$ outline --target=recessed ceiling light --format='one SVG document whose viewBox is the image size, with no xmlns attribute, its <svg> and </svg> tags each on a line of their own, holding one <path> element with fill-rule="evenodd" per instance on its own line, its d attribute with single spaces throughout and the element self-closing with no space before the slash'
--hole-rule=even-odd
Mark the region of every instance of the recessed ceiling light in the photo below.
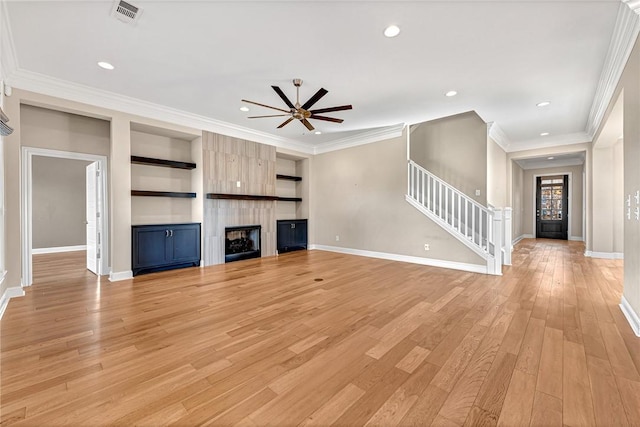
<svg viewBox="0 0 640 427">
<path fill-rule="evenodd" d="M 549 134 L 549 132 L 544 132 L 539 135 L 541 136 L 548 136 Z"/>
<path fill-rule="evenodd" d="M 551 156 L 546 159 L 551 160 L 552 160 L 556 157 Z"/>
<path fill-rule="evenodd" d="M 389 38 L 391 38 L 395 37 L 400 33 L 400 29 L 398 26 L 394 25 L 389 25 L 384 31 L 384 35 Z"/>
<path fill-rule="evenodd" d="M 445 96 L 450 97 L 456 96 L 457 95 L 457 91 L 453 90 L 449 91 L 445 94 Z"/>
<path fill-rule="evenodd" d="M 320 131 L 315 131 L 315 135 L 319 135 L 323 133 Z"/>
<path fill-rule="evenodd" d="M 111 64 L 107 62 L 103 61 L 101 61 L 97 63 L 98 66 L 104 69 L 109 70 L 113 70 L 115 67 Z"/>
<path fill-rule="evenodd" d="M 249 108 L 245 106 L 241 106 L 243 107 L 240 107 L 240 111 L 247 112 L 249 111 Z"/>
<path fill-rule="evenodd" d="M 542 102 L 541 102 L 537 104 L 535 104 L 539 107 L 544 107 L 550 105 L 550 102 L 548 101 L 544 101 Z"/>
</svg>

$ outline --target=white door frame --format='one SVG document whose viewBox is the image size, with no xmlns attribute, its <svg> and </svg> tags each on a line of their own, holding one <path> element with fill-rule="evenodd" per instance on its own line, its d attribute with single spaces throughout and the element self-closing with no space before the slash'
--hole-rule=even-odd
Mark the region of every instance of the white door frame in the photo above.
<svg viewBox="0 0 640 427">
<path fill-rule="evenodd" d="M 32 282 L 32 206 L 33 186 L 32 182 L 33 156 L 51 157 L 96 162 L 100 163 L 101 177 L 100 184 L 103 188 L 102 197 L 103 218 L 101 230 L 101 243 L 103 250 L 99 266 L 100 274 L 109 274 L 108 227 L 109 221 L 108 217 L 107 174 L 107 160 L 106 156 L 29 147 L 22 147 L 22 169 L 21 192 L 22 207 L 21 212 L 21 253 L 22 287 L 31 286 Z"/>
<path fill-rule="evenodd" d="M 536 216 L 537 202 L 536 198 L 537 194 L 537 177 L 554 176 L 561 176 L 568 175 L 567 195 L 568 199 L 567 216 L 567 241 L 572 240 L 571 230 L 572 230 L 571 224 L 572 204 L 572 189 L 573 181 L 572 172 L 560 172 L 554 173 L 533 174 L 533 226 L 532 233 L 534 238 L 537 238 L 537 225 Z M 584 225 L 584 211 L 582 220 Z"/>
</svg>

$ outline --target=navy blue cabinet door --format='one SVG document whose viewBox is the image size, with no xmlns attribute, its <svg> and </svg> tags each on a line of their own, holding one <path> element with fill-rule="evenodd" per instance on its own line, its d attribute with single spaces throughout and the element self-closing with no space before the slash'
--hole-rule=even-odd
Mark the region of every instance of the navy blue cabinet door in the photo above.
<svg viewBox="0 0 640 427">
<path fill-rule="evenodd" d="M 164 226 L 147 226 L 143 227 L 134 228 L 133 236 L 132 267 L 134 270 L 142 267 L 165 264 L 167 259 L 167 248 L 166 241 L 168 237 L 167 228 Z"/>
<path fill-rule="evenodd" d="M 307 248 L 307 219 L 301 219 L 299 220 L 277 220 L 277 249 L 279 253 L 282 253 L 297 250 L 302 250 Z"/>
<path fill-rule="evenodd" d="M 132 226 L 132 270 L 134 276 L 138 274 L 192 266 L 200 266 L 200 223 L 190 223 L 188 224 L 176 224 L 144 225 Z"/>
<path fill-rule="evenodd" d="M 200 224 L 194 224 L 198 226 L 195 228 L 193 223 L 188 225 L 179 225 L 170 227 L 171 233 L 172 259 L 175 262 L 187 262 L 195 259 L 200 260 Z"/>
</svg>

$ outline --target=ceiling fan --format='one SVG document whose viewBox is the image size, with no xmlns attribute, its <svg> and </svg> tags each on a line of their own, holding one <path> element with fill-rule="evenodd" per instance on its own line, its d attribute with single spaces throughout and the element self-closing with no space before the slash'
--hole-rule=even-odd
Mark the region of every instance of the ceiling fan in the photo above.
<svg viewBox="0 0 640 427">
<path fill-rule="evenodd" d="M 243 99 L 242 102 L 244 102 L 283 112 L 283 114 L 256 116 L 247 117 L 251 118 L 284 117 L 288 116 L 290 117 L 277 127 L 278 129 L 283 127 L 295 119 L 299 120 L 310 132 L 315 129 L 307 119 L 314 119 L 338 123 L 342 123 L 343 119 L 336 118 L 318 115 L 318 114 L 352 109 L 352 105 L 346 105 L 320 109 L 308 110 L 329 92 L 326 89 L 322 88 L 315 93 L 311 98 L 301 105 L 299 101 L 299 89 L 302 84 L 302 79 L 294 79 L 293 83 L 296 88 L 296 101 L 295 105 L 291 102 L 281 89 L 277 86 L 271 86 L 289 108 L 289 110 L 270 106 L 263 104 Z"/>
</svg>

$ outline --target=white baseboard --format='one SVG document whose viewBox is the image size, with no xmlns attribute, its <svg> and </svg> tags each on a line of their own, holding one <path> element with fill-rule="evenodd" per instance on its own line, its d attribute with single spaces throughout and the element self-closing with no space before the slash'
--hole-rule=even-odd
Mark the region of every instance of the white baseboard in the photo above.
<svg viewBox="0 0 640 427">
<path fill-rule="evenodd" d="M 87 249 L 86 245 L 79 245 L 75 246 L 54 247 L 44 248 L 36 248 L 32 249 L 32 254 L 38 254 L 61 253 L 65 252 L 82 251 Z"/>
<path fill-rule="evenodd" d="M 584 256 L 587 257 L 603 259 L 607 259 L 620 260 L 624 259 L 624 253 L 605 252 L 585 251 Z"/>
<path fill-rule="evenodd" d="M 583 237 L 581 236 L 569 236 L 568 240 L 571 241 L 584 241 Z"/>
<path fill-rule="evenodd" d="M 8 305 L 10 299 L 12 298 L 24 296 L 25 294 L 24 290 L 20 287 L 8 287 L 0 298 L 0 319 L 1 319 Z"/>
<path fill-rule="evenodd" d="M 465 271 L 484 274 L 488 274 L 487 266 L 434 259 L 403 255 L 370 251 L 355 249 L 321 245 L 310 245 L 309 250 L 322 250 L 327 251 L 367 257 L 383 259 L 417 264 Z"/>
<path fill-rule="evenodd" d="M 620 307 L 622 311 L 629 323 L 636 336 L 640 337 L 640 318 L 631 306 L 624 296 L 623 296 L 621 300 Z"/>
<path fill-rule="evenodd" d="M 521 235 L 517 237 L 512 240 L 512 246 L 514 246 L 524 238 L 524 235 Z"/>
<path fill-rule="evenodd" d="M 133 275 L 132 271 L 123 271 L 121 272 L 111 272 L 109 276 L 109 281 L 114 282 L 116 281 L 120 281 L 130 279 L 134 276 Z"/>
</svg>

